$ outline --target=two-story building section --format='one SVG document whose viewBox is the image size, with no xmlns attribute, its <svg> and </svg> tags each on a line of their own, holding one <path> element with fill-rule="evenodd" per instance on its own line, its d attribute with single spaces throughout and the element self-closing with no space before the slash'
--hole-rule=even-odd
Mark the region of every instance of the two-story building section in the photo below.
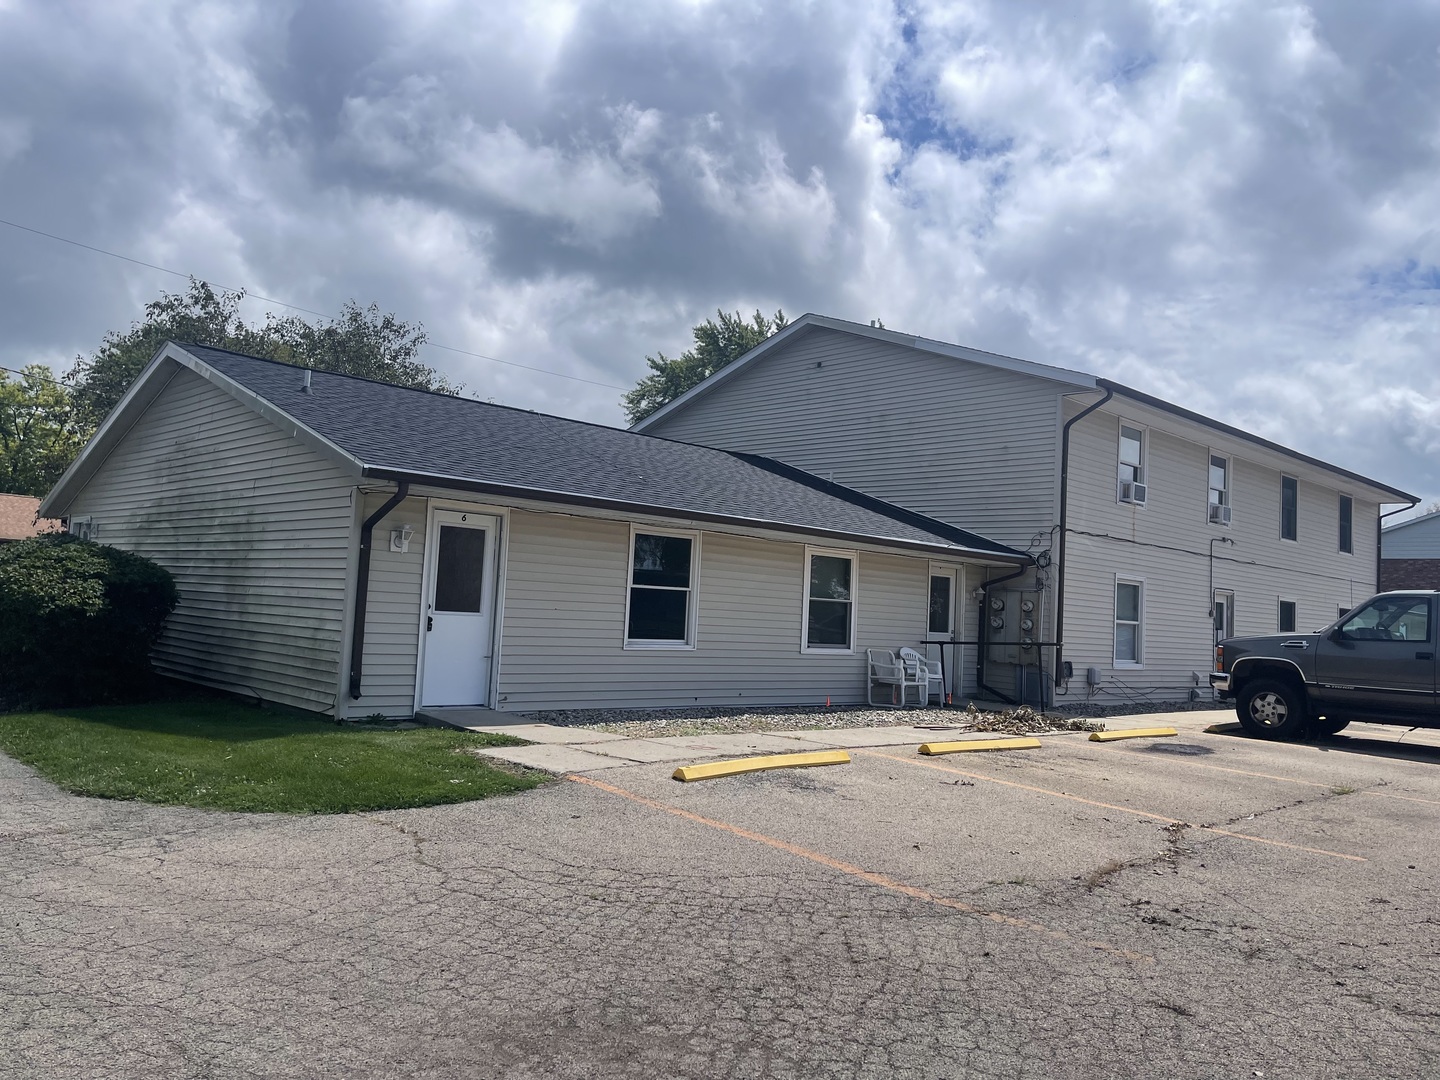
<svg viewBox="0 0 1440 1080">
<path fill-rule="evenodd" d="M 805 315 L 725 369 L 634 426 L 637 430 L 736 451 L 763 454 L 940 520 L 965 524 L 1035 556 L 1036 565 L 1020 577 L 931 584 L 964 599 L 953 628 L 955 691 L 1039 700 L 1174 701 L 1210 695 L 1206 678 L 1216 637 L 1317 628 L 1376 591 L 1379 520 L 1384 504 L 1415 504 L 1415 496 L 1103 378 L 822 316 Z M 936 627 L 916 627 L 917 636 L 937 641 Z"/>
</svg>

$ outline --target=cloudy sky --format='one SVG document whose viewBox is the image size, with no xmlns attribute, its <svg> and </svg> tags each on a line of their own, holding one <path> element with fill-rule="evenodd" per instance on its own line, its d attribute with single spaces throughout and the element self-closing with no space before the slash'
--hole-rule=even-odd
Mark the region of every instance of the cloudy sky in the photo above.
<svg viewBox="0 0 1440 1080">
<path fill-rule="evenodd" d="M 148 0 L 120 3 L 0 0 L 0 219 L 327 314 L 351 297 L 424 324 L 433 342 L 575 377 L 568 379 L 432 348 L 423 357 L 485 398 L 615 424 L 620 392 L 643 374 L 645 354 L 686 348 L 691 326 L 717 308 L 814 311 L 1110 376 L 1425 496 L 1440 497 L 1440 1 L 1302 2 L 1259 0 L 679 2 Z M 44 360 L 61 369 L 182 279 L 0 224 L 0 365 Z M 244 310 L 258 322 L 268 305 L 250 299 Z"/>
</svg>

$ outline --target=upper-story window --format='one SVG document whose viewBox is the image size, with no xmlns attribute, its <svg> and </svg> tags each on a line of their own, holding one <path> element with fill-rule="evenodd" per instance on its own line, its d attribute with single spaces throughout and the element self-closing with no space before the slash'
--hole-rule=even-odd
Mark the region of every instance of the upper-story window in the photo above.
<svg viewBox="0 0 1440 1080">
<path fill-rule="evenodd" d="M 1229 525 L 1231 520 L 1230 471 L 1230 461 L 1228 457 L 1211 452 L 1209 459 L 1209 477 L 1208 520 L 1214 524 Z"/>
<path fill-rule="evenodd" d="M 1339 523 L 1338 550 L 1343 553 L 1353 553 L 1353 500 L 1351 496 L 1339 495 Z"/>
<path fill-rule="evenodd" d="M 1280 538 L 1288 540 L 1298 540 L 1298 481 L 1294 477 L 1282 476 L 1280 518 Z"/>
<path fill-rule="evenodd" d="M 1147 496 L 1145 461 L 1145 449 L 1146 434 L 1144 429 L 1121 421 L 1119 431 L 1117 500 L 1121 502 L 1145 504 Z"/>
</svg>

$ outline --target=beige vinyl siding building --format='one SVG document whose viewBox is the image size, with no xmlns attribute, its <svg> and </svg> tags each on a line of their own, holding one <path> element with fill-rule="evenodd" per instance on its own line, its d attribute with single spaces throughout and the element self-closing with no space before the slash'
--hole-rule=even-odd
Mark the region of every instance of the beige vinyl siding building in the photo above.
<svg viewBox="0 0 1440 1080">
<path fill-rule="evenodd" d="M 171 570 L 182 594 L 153 656 L 154 667 L 163 674 L 313 711 L 335 711 L 354 524 L 355 485 L 340 467 L 191 370 L 177 367 L 161 385 L 149 385 L 124 438 L 100 444 L 107 452 L 87 462 L 85 483 L 61 509 L 75 532 L 82 521 L 94 540 L 145 555 Z"/>
<path fill-rule="evenodd" d="M 770 353 L 741 377 L 720 381 L 697 405 L 643 422 L 636 429 L 683 441 L 766 455 L 943 521 L 973 529 L 1000 542 L 1026 549 L 1040 526 L 1056 515 L 1058 452 L 1055 436 L 1061 392 L 1077 387 L 1071 373 L 1013 361 L 1008 368 L 993 365 L 1007 359 L 958 348 L 953 356 L 920 350 L 899 340 L 862 336 L 821 325 Z"/>
<path fill-rule="evenodd" d="M 365 639 L 364 694 L 348 708 L 352 716 L 381 712 L 396 716 L 414 708 L 421 639 L 419 598 L 424 562 L 423 528 L 431 505 L 501 514 L 505 571 L 495 708 L 517 710 L 768 704 L 799 705 L 848 704 L 865 701 L 864 648 L 924 647 L 930 565 L 965 566 L 961 561 L 892 554 L 857 547 L 855 649 L 830 655 L 801 653 L 806 543 L 713 530 L 699 523 L 670 519 L 635 520 L 464 501 L 451 492 L 425 488 L 426 496 L 408 498 L 379 523 L 377 534 L 409 523 L 414 530 L 409 554 L 375 551 Z M 695 648 L 674 650 L 625 648 L 631 528 L 697 532 L 698 540 Z M 367 494 L 367 506 L 378 506 L 384 496 Z"/>
<path fill-rule="evenodd" d="M 172 343 L 163 349 L 42 505 L 74 530 L 155 559 L 175 575 L 181 598 L 155 653 L 156 668 L 173 677 L 342 718 L 413 715 L 419 709 L 460 705 L 510 710 L 706 705 L 857 703 L 867 696 L 865 648 L 925 647 L 934 575 L 949 582 L 950 626 L 974 627 L 964 583 L 1029 562 L 1020 552 L 766 461 L 590 425 Z M 843 610 L 838 643 L 814 638 L 822 614 Z M 950 689 L 963 693 L 967 676 L 952 660 Z M 662 537 L 675 542 L 662 558 L 646 545 Z M 839 591 L 807 599 L 807 582 Z"/>
<path fill-rule="evenodd" d="M 942 520 L 982 523 L 986 533 L 1038 556 L 1041 566 L 994 590 L 1005 610 L 985 612 L 1006 624 L 987 632 L 986 663 L 988 686 L 1017 697 L 1014 605 L 1031 595 L 1042 610 L 1042 641 L 1061 639 L 1073 676 L 1057 680 L 1056 700 L 1175 700 L 1211 694 L 1205 676 L 1211 665 L 1218 606 L 1222 633 L 1277 632 L 1284 603 L 1300 629 L 1321 626 L 1375 591 L 1377 519 L 1383 503 L 1414 502 L 1411 496 L 1093 376 L 808 314 L 735 363 L 636 425 L 636 430 L 775 457 Z M 1120 500 L 1121 474 L 1136 475 L 1121 457 L 1121 421 L 1141 434 L 1144 504 Z M 1210 458 L 1222 457 L 1228 524 L 1210 522 Z M 1281 539 L 1282 474 L 1296 481 L 1296 540 Z M 1110 392 L 1110 399 L 1072 427 L 1065 461 L 1065 425 Z M 1341 498 L 1348 500 L 1349 551 L 1340 550 Z M 1044 665 L 1054 682 L 1056 648 L 1043 645 Z"/>
<path fill-rule="evenodd" d="M 1072 692 L 1082 692 L 1086 669 L 1097 666 L 1116 696 L 1186 696 L 1193 687 L 1209 697 L 1207 675 L 1216 634 L 1216 597 L 1224 636 L 1314 630 L 1375 592 L 1375 529 L 1380 493 L 1357 483 L 1337 485 L 1335 474 L 1118 396 L 1072 428 L 1066 591 L 1066 655 L 1078 672 Z M 1147 498 L 1143 505 L 1119 502 L 1116 487 L 1121 423 L 1143 431 Z M 1117 660 L 1114 623 L 1117 580 L 1143 585 L 1139 663 Z M 1229 526 L 1210 521 L 1210 458 L 1225 459 Z M 1297 480 L 1298 508 L 1296 540 L 1281 539 L 1281 486 L 1284 475 Z M 1350 552 L 1341 551 L 1340 497 L 1351 499 Z M 1280 602 L 1294 604 L 1295 626 L 1281 627 Z M 1067 402 L 1067 419 L 1081 412 L 1082 402 Z"/>
</svg>

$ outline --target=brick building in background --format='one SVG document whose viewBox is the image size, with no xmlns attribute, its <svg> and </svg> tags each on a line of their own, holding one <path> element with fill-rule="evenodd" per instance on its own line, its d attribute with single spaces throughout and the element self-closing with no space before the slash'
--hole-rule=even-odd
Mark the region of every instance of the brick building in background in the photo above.
<svg viewBox="0 0 1440 1080">
<path fill-rule="evenodd" d="M 58 519 L 38 518 L 39 498 L 27 495 L 0 493 L 0 543 L 24 539 L 42 533 L 60 531 L 63 525 Z"/>
<path fill-rule="evenodd" d="M 1407 589 L 1440 589 L 1440 508 L 1428 513 L 1384 528 L 1381 537 L 1380 583 L 1382 590 Z"/>
</svg>

